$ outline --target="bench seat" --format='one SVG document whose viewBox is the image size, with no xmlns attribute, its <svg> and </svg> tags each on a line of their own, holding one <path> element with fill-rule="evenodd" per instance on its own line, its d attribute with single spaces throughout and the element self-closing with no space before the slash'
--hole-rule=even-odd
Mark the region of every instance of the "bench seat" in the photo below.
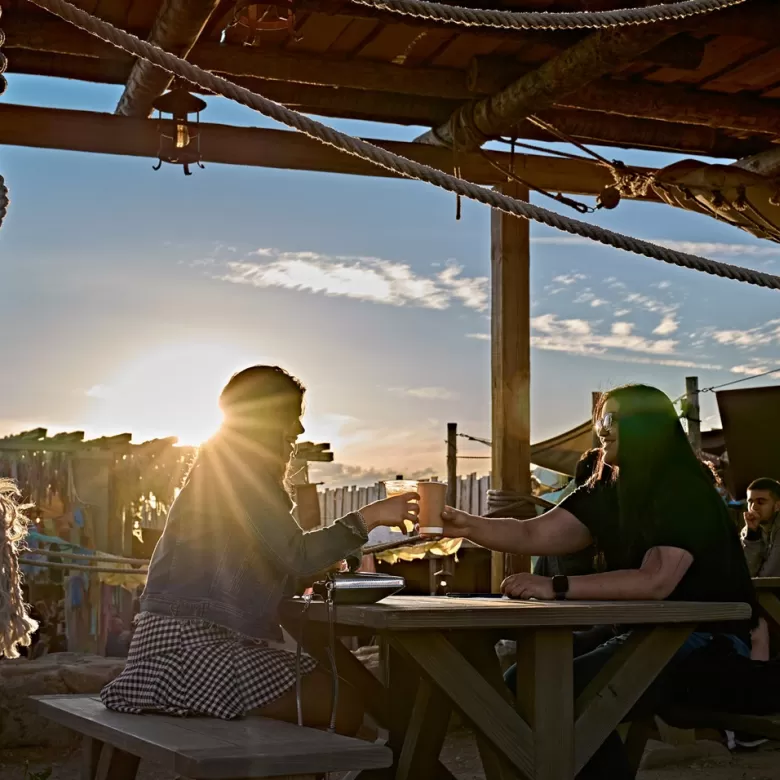
<svg viewBox="0 0 780 780">
<path fill-rule="evenodd" d="M 256 716 L 230 721 L 208 718 L 182 718 L 159 715 L 132 715 L 108 711 L 96 695 L 52 695 L 31 697 L 33 706 L 39 714 L 85 737 L 84 780 L 133 780 L 141 759 L 148 760 L 192 780 L 242 780 L 285 777 L 303 780 L 328 772 L 386 768 L 392 764 L 392 752 L 386 747 L 355 739 Z"/>
<path fill-rule="evenodd" d="M 740 732 L 775 740 L 780 740 L 780 714 L 762 716 L 683 708 L 678 707 L 665 712 L 662 718 L 667 724 L 680 728 L 697 729 L 703 729 L 707 728 Z"/>
</svg>

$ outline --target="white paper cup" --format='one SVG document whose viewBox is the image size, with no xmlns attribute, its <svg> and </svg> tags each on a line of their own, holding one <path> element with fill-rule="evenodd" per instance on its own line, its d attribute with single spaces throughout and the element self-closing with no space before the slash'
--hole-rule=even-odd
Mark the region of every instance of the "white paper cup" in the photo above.
<svg viewBox="0 0 780 780">
<path fill-rule="evenodd" d="M 426 482 L 420 481 L 417 486 L 417 491 L 420 496 L 419 535 L 434 536 L 441 536 L 443 532 L 441 516 L 446 504 L 447 485 L 439 482 Z"/>
</svg>

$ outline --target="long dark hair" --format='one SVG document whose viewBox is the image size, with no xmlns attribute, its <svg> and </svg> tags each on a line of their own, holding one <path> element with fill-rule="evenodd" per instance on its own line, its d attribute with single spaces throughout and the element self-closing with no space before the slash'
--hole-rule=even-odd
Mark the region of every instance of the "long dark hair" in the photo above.
<svg viewBox="0 0 780 780">
<path fill-rule="evenodd" d="M 218 433 L 202 446 L 188 477 L 188 482 L 200 483 L 199 488 L 215 487 L 225 500 L 243 504 L 258 497 L 289 502 L 286 479 L 290 456 L 286 438 L 301 416 L 305 390 L 300 381 L 278 366 L 256 365 L 243 370 L 232 376 L 220 395 L 220 405 L 225 419 Z"/>
<path fill-rule="evenodd" d="M 621 533 L 629 555 L 634 544 L 638 544 L 650 533 L 654 519 L 651 509 L 654 504 L 654 497 L 673 476 L 675 486 L 682 482 L 692 488 L 699 486 L 713 493 L 720 503 L 720 498 L 690 444 L 671 401 L 661 390 L 645 385 L 625 385 L 603 394 L 595 411 L 595 420 L 601 419 L 606 402 L 612 398 L 618 405 L 616 420 L 618 432 L 618 465 L 612 472 L 617 482 L 620 509 Z M 605 470 L 602 452 L 593 480 L 603 479 Z"/>
</svg>

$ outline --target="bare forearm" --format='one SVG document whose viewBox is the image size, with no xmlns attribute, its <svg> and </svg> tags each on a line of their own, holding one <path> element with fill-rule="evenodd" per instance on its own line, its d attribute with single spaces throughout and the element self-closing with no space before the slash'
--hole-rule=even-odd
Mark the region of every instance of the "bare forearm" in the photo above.
<svg viewBox="0 0 780 780">
<path fill-rule="evenodd" d="M 500 552 L 523 555 L 536 554 L 536 551 L 529 549 L 530 540 L 529 535 L 524 527 L 525 521 L 508 518 L 487 518 L 470 516 L 467 537 L 471 541 L 483 547 Z"/>
<path fill-rule="evenodd" d="M 659 600 L 664 598 L 668 595 L 663 586 L 651 573 L 640 570 L 621 570 L 590 575 L 574 576 L 569 578 L 569 591 L 566 598 L 573 600 L 614 601 L 625 600 Z"/>
</svg>

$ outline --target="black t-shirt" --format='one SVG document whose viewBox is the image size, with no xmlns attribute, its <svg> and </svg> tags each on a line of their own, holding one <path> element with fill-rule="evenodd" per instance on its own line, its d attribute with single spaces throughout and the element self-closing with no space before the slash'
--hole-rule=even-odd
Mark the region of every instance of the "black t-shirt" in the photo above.
<svg viewBox="0 0 780 780">
<path fill-rule="evenodd" d="M 740 602 L 751 604 L 757 617 L 755 593 L 737 531 L 718 493 L 703 480 L 683 480 L 673 475 L 661 481 L 649 501 L 641 523 L 641 533 L 629 535 L 621 529 L 617 483 L 611 480 L 580 488 L 560 504 L 588 528 L 594 540 L 605 570 L 638 569 L 649 549 L 662 546 L 681 548 L 692 554 L 693 562 L 669 599 L 685 601 Z M 735 624 L 702 624 L 702 630 L 715 633 L 734 633 L 745 639 L 749 638 L 751 623 L 742 622 Z"/>
</svg>

